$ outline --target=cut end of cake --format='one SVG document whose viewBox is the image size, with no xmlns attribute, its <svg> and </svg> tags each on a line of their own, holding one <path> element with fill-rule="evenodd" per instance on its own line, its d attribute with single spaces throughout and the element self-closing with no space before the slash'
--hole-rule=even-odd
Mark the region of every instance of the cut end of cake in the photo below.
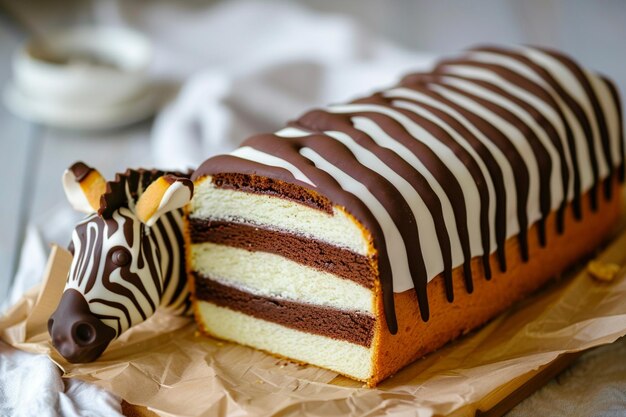
<svg viewBox="0 0 626 417">
<path fill-rule="evenodd" d="M 360 381 L 371 382 L 374 377 L 375 343 L 379 320 L 377 300 L 378 283 L 374 249 L 369 232 L 345 210 L 314 191 L 295 185 L 262 177 L 239 174 L 219 174 L 196 179 L 194 197 L 188 208 L 187 224 L 190 277 L 194 291 L 196 318 L 202 330 L 208 335 L 259 349 L 278 356 L 328 369 Z"/>
</svg>

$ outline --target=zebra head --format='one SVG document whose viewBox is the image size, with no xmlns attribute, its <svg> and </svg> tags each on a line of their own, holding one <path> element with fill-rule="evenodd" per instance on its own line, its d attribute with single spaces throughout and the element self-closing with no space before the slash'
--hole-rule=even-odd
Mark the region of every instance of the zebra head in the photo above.
<svg viewBox="0 0 626 417">
<path fill-rule="evenodd" d="M 74 256 L 65 288 L 58 307 L 49 319 L 48 328 L 54 346 L 61 355 L 71 362 L 89 362 L 99 357 L 112 340 L 129 328 L 147 319 L 160 305 L 181 313 L 189 306 L 185 277 L 185 262 L 182 233 L 182 207 L 190 200 L 193 190 L 193 183 L 184 176 L 166 174 L 160 171 L 132 170 L 117 175 L 115 180 L 107 183 L 99 172 L 79 162 L 64 172 L 63 183 L 67 198 L 74 208 L 88 214 L 74 229 L 69 249 Z"/>
</svg>

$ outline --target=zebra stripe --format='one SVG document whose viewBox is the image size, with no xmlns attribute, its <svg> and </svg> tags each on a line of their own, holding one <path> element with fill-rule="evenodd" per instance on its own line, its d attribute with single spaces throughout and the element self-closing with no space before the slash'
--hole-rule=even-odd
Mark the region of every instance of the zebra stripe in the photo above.
<svg viewBox="0 0 626 417">
<path fill-rule="evenodd" d="M 187 313 L 190 307 L 186 285 L 185 259 L 181 209 L 165 214 L 151 227 L 145 226 L 129 208 L 122 207 L 114 212 L 111 218 L 105 219 L 95 214 L 89 216 L 77 225 L 72 236 L 74 256 L 65 290 L 74 289 L 81 293 L 89 305 L 91 312 L 116 331 L 117 337 L 129 328 L 147 319 L 159 308 L 182 314 Z"/>
</svg>

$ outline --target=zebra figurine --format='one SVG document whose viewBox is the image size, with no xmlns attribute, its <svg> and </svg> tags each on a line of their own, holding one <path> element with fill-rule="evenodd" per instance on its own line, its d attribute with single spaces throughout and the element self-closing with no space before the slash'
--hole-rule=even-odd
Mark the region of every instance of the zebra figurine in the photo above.
<svg viewBox="0 0 626 417">
<path fill-rule="evenodd" d="M 193 193 L 193 184 L 185 174 L 164 172 L 155 170 L 128 170 L 123 174 L 117 174 L 115 180 L 107 182 L 98 171 L 78 161 L 65 171 L 63 178 L 64 190 L 71 205 L 77 210 L 89 214 L 74 229 L 69 249 L 73 256 L 70 272 L 59 305 L 48 321 L 48 328 L 54 348 L 71 363 L 89 362 L 98 358 L 110 343 L 131 327 L 146 320 L 159 308 L 178 314 L 189 314 L 191 306 L 187 287 L 183 230 L 183 206 L 189 202 Z"/>
</svg>

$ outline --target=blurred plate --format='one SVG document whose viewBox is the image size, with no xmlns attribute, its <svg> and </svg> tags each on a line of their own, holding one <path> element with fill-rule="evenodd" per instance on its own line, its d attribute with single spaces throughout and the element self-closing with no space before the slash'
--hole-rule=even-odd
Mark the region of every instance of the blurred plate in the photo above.
<svg viewBox="0 0 626 417">
<path fill-rule="evenodd" d="M 13 83 L 9 83 L 5 88 L 3 95 L 4 104 L 14 114 L 29 121 L 66 129 L 91 130 L 100 130 L 116 128 L 132 124 L 148 118 L 154 114 L 157 109 L 159 101 L 155 89 L 147 88 L 132 98 L 122 102 L 109 105 L 74 105 L 43 100 L 39 97 L 35 98 L 24 93 Z"/>
</svg>

